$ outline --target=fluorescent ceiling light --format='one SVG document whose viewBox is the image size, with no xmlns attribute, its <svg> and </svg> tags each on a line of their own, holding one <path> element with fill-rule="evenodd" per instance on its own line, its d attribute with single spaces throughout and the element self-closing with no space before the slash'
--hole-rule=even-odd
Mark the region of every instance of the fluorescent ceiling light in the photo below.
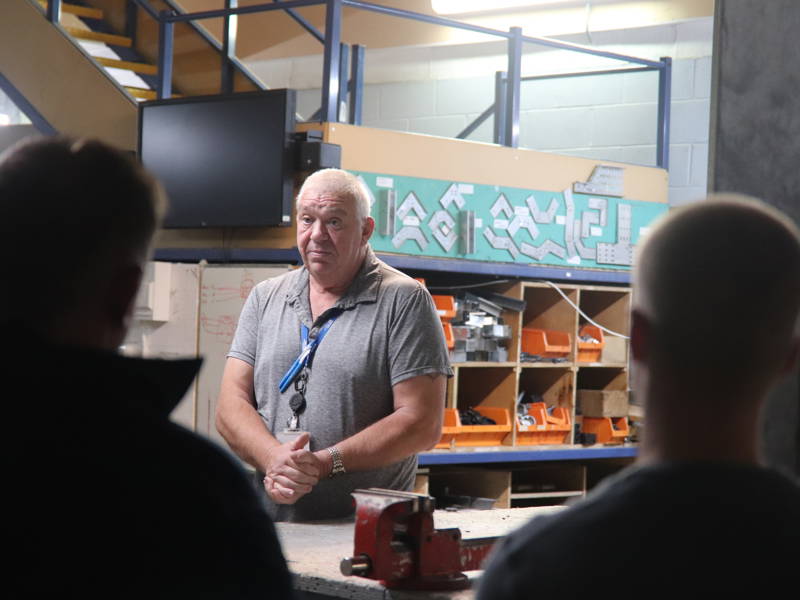
<svg viewBox="0 0 800 600">
<path fill-rule="evenodd" d="M 432 0 L 432 7 L 435 12 L 443 15 L 477 13 L 486 13 L 511 9 L 522 9 L 531 8 L 542 5 L 563 3 L 570 0 Z"/>
<path fill-rule="evenodd" d="M 10 116 L 6 114 L 2 113 L 0 113 L 0 126 L 5 126 L 10 124 Z"/>
</svg>

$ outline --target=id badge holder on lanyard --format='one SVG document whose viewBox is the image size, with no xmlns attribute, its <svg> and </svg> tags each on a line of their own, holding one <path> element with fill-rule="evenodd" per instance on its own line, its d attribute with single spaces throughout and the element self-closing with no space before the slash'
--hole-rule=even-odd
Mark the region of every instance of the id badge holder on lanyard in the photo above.
<svg viewBox="0 0 800 600">
<path fill-rule="evenodd" d="M 309 371 L 308 367 L 317 348 L 338 316 L 339 312 L 334 312 L 319 331 L 317 335 L 313 340 L 309 341 L 309 330 L 305 325 L 301 325 L 301 332 L 302 350 L 289 369 L 279 383 L 279 392 L 284 393 L 293 382 L 296 392 L 290 397 L 289 404 L 292 414 L 287 423 L 287 428 L 280 432 L 276 432 L 276 437 L 282 444 L 294 439 L 303 432 L 299 429 L 299 418 L 306 408 L 305 389 Z"/>
</svg>

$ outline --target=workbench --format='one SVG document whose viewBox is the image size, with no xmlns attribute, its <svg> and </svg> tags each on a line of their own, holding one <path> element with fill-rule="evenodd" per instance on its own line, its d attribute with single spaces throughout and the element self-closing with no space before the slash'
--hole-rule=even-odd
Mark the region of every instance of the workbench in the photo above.
<svg viewBox="0 0 800 600">
<path fill-rule="evenodd" d="M 341 575 L 339 568 L 340 559 L 353 554 L 354 520 L 342 521 L 323 521 L 311 523 L 277 523 L 276 527 L 290 571 L 293 573 L 295 589 L 311 598 L 344 598 L 356 600 L 466 600 L 474 599 L 474 585 L 482 571 L 468 572 L 473 585 L 472 589 L 449 592 L 389 590 L 376 581 L 360 577 Z M 459 527 L 463 539 L 505 535 L 521 526 L 535 516 L 563 510 L 563 506 L 486 510 L 464 509 L 455 511 L 441 510 L 434 511 L 434 524 L 437 529 Z"/>
</svg>

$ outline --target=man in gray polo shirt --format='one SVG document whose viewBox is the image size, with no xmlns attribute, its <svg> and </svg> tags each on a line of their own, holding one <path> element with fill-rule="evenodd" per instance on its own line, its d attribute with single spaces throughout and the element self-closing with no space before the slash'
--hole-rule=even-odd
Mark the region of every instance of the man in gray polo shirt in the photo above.
<svg viewBox="0 0 800 600">
<path fill-rule="evenodd" d="M 297 198 L 297 245 L 304 262 L 304 267 L 255 286 L 244 307 L 224 371 L 216 418 L 217 427 L 235 453 L 261 473 L 271 515 L 277 520 L 303 521 L 336 518 L 352 514 L 354 506 L 350 494 L 355 488 L 376 487 L 406 490 L 413 486 L 417 452 L 433 447 L 440 437 L 447 378 L 451 374 L 442 328 L 429 292 L 417 282 L 376 258 L 368 243 L 374 227 L 367 191 L 356 177 L 342 170 L 326 169 L 308 177 Z"/>
</svg>

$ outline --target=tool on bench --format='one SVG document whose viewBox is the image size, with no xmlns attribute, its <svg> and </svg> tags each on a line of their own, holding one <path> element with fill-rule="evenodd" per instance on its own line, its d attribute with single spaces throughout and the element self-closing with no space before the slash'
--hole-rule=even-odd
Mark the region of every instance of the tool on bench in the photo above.
<svg viewBox="0 0 800 600">
<path fill-rule="evenodd" d="M 435 499 L 429 496 L 407 492 L 371 488 L 355 490 L 352 494 L 356 502 L 356 517 L 353 556 L 341 560 L 340 569 L 344 575 L 354 575 L 381 581 L 388 588 L 453 590 L 469 588 L 469 579 L 463 571 L 479 569 L 498 537 L 462 540 L 459 528 L 435 530 L 433 518 Z"/>
</svg>

